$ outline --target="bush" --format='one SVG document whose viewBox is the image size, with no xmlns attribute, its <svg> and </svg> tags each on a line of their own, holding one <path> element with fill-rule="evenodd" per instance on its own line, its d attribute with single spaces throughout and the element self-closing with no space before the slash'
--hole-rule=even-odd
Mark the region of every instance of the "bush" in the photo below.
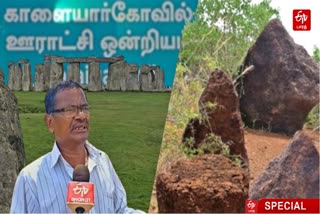
<svg viewBox="0 0 320 214">
<path fill-rule="evenodd" d="M 313 108 L 308 115 L 305 122 L 305 127 L 309 129 L 314 129 L 312 130 L 320 129 L 320 106 L 319 104 Z"/>
<path fill-rule="evenodd" d="M 231 155 L 229 146 L 233 143 L 232 142 L 224 143 L 221 139 L 221 137 L 216 135 L 212 133 L 210 133 L 206 138 L 204 143 L 202 144 L 198 147 L 195 146 L 195 142 L 193 138 L 186 139 L 186 140 L 182 145 L 181 143 L 180 149 L 183 154 L 190 158 L 194 157 L 195 155 L 210 154 L 220 154 L 228 158 L 241 168 L 241 162 L 242 162 L 239 155 Z"/>
</svg>

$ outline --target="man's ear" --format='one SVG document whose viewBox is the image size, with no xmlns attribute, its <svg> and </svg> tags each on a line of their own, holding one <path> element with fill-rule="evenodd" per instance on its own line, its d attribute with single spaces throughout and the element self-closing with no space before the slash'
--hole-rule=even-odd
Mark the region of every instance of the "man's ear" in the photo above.
<svg viewBox="0 0 320 214">
<path fill-rule="evenodd" d="M 46 114 L 44 119 L 46 124 L 48 128 L 51 133 L 54 133 L 54 119 L 52 115 L 48 114 Z"/>
</svg>

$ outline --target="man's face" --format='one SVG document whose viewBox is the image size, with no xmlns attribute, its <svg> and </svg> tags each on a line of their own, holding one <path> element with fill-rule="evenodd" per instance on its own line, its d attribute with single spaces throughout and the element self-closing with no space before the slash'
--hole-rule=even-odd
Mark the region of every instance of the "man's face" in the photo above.
<svg viewBox="0 0 320 214">
<path fill-rule="evenodd" d="M 89 121 L 90 117 L 89 113 L 83 110 L 88 108 L 88 104 L 83 91 L 78 88 L 74 88 L 70 89 L 65 89 L 57 93 L 55 99 L 55 103 L 54 108 L 57 112 L 51 114 L 46 116 L 46 122 L 49 129 L 54 134 L 56 141 L 60 144 L 69 145 L 83 143 L 88 139 L 89 131 Z M 74 114 L 72 114 L 72 109 L 76 110 Z"/>
</svg>

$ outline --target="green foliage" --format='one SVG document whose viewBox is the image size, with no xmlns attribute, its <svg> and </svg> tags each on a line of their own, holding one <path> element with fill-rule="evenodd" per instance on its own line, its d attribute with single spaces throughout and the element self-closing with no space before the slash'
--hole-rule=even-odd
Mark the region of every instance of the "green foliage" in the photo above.
<svg viewBox="0 0 320 214">
<path fill-rule="evenodd" d="M 320 64 L 320 49 L 316 46 L 314 46 L 313 52 L 313 56 L 312 56 L 315 61 L 319 64 Z"/>
<path fill-rule="evenodd" d="M 88 92 L 87 95 L 90 106 L 90 132 L 89 141 L 99 149 L 106 152 L 110 158 L 127 192 L 128 202 L 128 206 L 147 211 L 148 209 L 161 142 L 170 94 L 168 93 L 149 93 L 117 92 L 95 93 Z M 15 92 L 18 102 L 18 107 L 23 110 L 19 115 L 22 129 L 27 162 L 28 163 L 52 150 L 54 139 L 49 132 L 44 122 L 44 99 L 45 93 L 33 92 Z M 40 113 L 36 110 L 42 109 Z"/>
<path fill-rule="evenodd" d="M 184 30 L 183 35 L 182 46 L 180 52 L 180 63 L 185 65 L 191 69 L 195 73 L 199 73 L 202 67 L 207 67 L 206 62 L 208 62 L 231 74 L 235 77 L 238 73 L 238 68 L 241 64 L 246 53 L 264 27 L 271 18 L 278 17 L 278 11 L 270 6 L 270 0 L 265 0 L 258 4 L 251 3 L 251 0 L 232 0 L 228 1 L 220 0 L 207 0 L 200 1 L 197 9 L 195 21 L 187 25 Z"/>
<path fill-rule="evenodd" d="M 306 119 L 305 124 L 306 128 L 313 129 L 320 129 L 320 106 L 319 104 L 313 108 L 309 113 Z"/>
<path fill-rule="evenodd" d="M 188 147 L 181 146 L 181 140 L 183 131 L 191 118 L 198 117 L 203 120 L 206 120 L 206 115 L 199 115 L 199 108 L 205 108 L 210 111 L 216 107 L 216 103 L 208 103 L 203 106 L 199 106 L 198 101 L 211 73 L 215 68 L 219 68 L 227 72 L 235 79 L 239 74 L 239 68 L 248 50 L 270 19 L 274 17 L 278 17 L 278 11 L 270 6 L 270 1 L 266 0 L 258 4 L 252 4 L 250 0 L 232 0 L 228 1 L 220 0 L 200 0 L 194 21 L 186 25 L 183 32 L 182 44 L 180 49 L 179 60 L 177 64 L 175 79 L 171 96 L 169 107 L 168 121 L 165 130 L 159 165 L 165 167 L 165 162 L 168 165 L 182 155 L 192 156 L 201 153 L 206 150 L 213 152 L 218 148 L 227 155 L 228 145 L 215 142 L 221 142 L 214 137 L 210 136 L 207 138 L 209 143 L 198 149 L 192 147 L 193 140 L 189 139 L 186 143 L 190 146 Z M 240 163 L 239 157 L 228 155 L 235 162 Z"/>
<path fill-rule="evenodd" d="M 238 67 L 240 66 L 249 48 L 267 23 L 273 17 L 278 16 L 278 11 L 271 7 L 268 0 L 263 1 L 259 4 L 252 4 L 250 0 L 241 1 L 237 0 L 224 1 L 222 0 L 207 0 L 205 1 L 200 1 L 196 12 L 196 16 L 194 21 L 186 25 L 183 33 L 182 46 L 180 50 L 179 60 L 177 64 L 176 73 L 169 109 L 169 113 L 177 124 L 178 127 L 185 127 L 189 120 L 194 117 L 199 116 L 199 110 L 198 101 L 202 91 L 206 84 L 210 74 L 215 68 L 219 68 L 227 72 L 235 78 L 239 75 Z"/>
<path fill-rule="evenodd" d="M 185 155 L 190 158 L 196 156 L 194 155 L 211 154 L 220 154 L 230 159 L 231 160 L 240 167 L 241 165 L 241 160 L 239 155 L 231 155 L 229 145 L 225 143 L 221 140 L 221 137 L 212 133 L 207 136 L 206 137 L 205 141 L 199 147 L 195 146 L 195 143 L 193 138 L 189 138 L 185 140 L 185 141 L 180 147 L 181 152 Z"/>
<path fill-rule="evenodd" d="M 176 123 L 179 128 L 185 127 L 190 119 L 199 116 L 198 106 L 194 101 L 200 97 L 202 90 L 204 86 L 203 80 L 199 79 L 195 79 L 193 78 L 189 80 L 188 75 L 191 71 L 186 67 L 179 63 L 176 69 L 176 80 L 174 83 L 173 89 L 171 94 L 171 98 L 169 106 L 169 111 L 171 116 L 173 116 Z"/>
</svg>

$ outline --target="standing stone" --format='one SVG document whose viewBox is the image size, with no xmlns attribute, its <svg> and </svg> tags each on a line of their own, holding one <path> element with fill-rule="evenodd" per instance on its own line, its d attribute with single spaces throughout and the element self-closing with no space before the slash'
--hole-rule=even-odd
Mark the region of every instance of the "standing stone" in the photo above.
<svg viewBox="0 0 320 214">
<path fill-rule="evenodd" d="M 22 87 L 22 75 L 21 64 L 18 63 L 16 67 L 15 65 L 14 72 L 14 77 L 13 75 L 14 80 L 13 85 L 13 90 L 17 91 L 21 91 Z"/>
<path fill-rule="evenodd" d="M 102 89 L 102 83 L 100 71 L 100 63 L 98 62 L 89 62 L 89 77 L 88 90 L 91 91 L 101 91 Z"/>
<path fill-rule="evenodd" d="M 309 136 L 303 132 L 298 131 L 294 136 L 290 143 L 279 157 L 270 162 L 269 166 L 261 176 L 257 179 L 250 192 L 250 199 L 255 199 L 259 200 L 263 198 L 319 198 L 319 153 Z"/>
<path fill-rule="evenodd" d="M 319 66 L 309 55 L 303 47 L 295 43 L 278 19 L 275 19 L 270 21 L 258 38 L 255 44 L 250 48 L 244 61 L 244 68 L 254 65 L 254 69 L 246 74 L 238 82 L 238 90 L 240 97 L 240 109 L 243 116 L 242 117 L 246 125 L 253 128 L 268 130 L 272 132 L 283 133 L 291 136 L 298 130 L 302 129 L 305 119 L 312 108 L 319 103 L 319 95 L 320 81 Z"/>
<path fill-rule="evenodd" d="M 8 87 L 9 89 L 14 90 L 14 76 L 15 78 L 14 73 L 15 73 L 14 62 L 10 61 L 8 65 L 9 70 L 8 75 Z"/>
<path fill-rule="evenodd" d="M 144 63 L 141 67 L 140 74 L 141 90 L 144 91 L 153 91 L 154 87 L 155 80 L 155 76 L 154 72 L 151 67 L 145 64 Z"/>
<path fill-rule="evenodd" d="M 43 74 L 44 76 L 44 81 L 45 85 L 44 89 L 45 91 L 49 89 L 50 85 L 50 73 L 51 67 L 50 58 L 51 60 L 50 56 L 46 55 L 44 57 L 44 69 L 45 69 Z"/>
<path fill-rule="evenodd" d="M 73 62 L 69 64 L 68 69 L 68 80 L 71 80 L 80 84 L 80 63 L 77 62 Z"/>
<path fill-rule="evenodd" d="M 47 88 L 45 80 L 45 65 L 41 64 L 36 64 L 35 79 L 34 90 L 37 91 L 46 91 L 47 89 Z"/>
<path fill-rule="evenodd" d="M 3 74 L 0 70 L 0 136 L 0 190 L 0 209 L 2 213 L 9 213 L 12 196 L 13 191 L 15 182 L 18 174 L 23 167 L 25 163 L 25 156 L 24 147 L 20 125 L 18 112 L 17 105 L 17 100 L 13 93 L 4 85 L 3 78 Z"/>
<path fill-rule="evenodd" d="M 107 86 L 107 90 L 113 91 L 114 90 L 120 90 L 120 80 L 119 73 L 116 73 L 120 70 L 119 68 L 122 64 L 118 62 L 114 63 L 110 63 L 109 66 L 108 71 Z"/>
<path fill-rule="evenodd" d="M 109 66 L 108 72 L 107 89 L 113 91 L 121 91 L 119 90 L 125 91 L 126 89 L 126 83 L 127 75 L 126 77 L 127 64 L 124 60 L 113 63 L 110 63 Z"/>
<path fill-rule="evenodd" d="M 163 171 L 158 174 L 156 182 L 157 197 L 159 213 L 244 213 L 245 201 L 248 197 L 249 181 L 249 177 L 247 171 L 234 164 L 231 160 L 221 155 L 203 155 L 192 159 L 182 158 L 172 164 L 168 169 Z"/>
<path fill-rule="evenodd" d="M 127 90 L 130 91 L 139 91 L 140 89 L 140 84 L 138 70 L 138 65 L 136 64 L 128 64 L 127 66 L 128 72 L 126 84 L 127 86 Z"/>
<path fill-rule="evenodd" d="M 162 90 L 164 87 L 164 74 L 163 70 L 159 69 L 161 68 L 159 67 L 158 66 L 155 72 L 155 89 L 160 90 Z"/>
<path fill-rule="evenodd" d="M 25 91 L 31 91 L 32 87 L 31 70 L 31 64 L 30 66 L 29 60 L 27 60 L 23 63 L 22 78 L 22 90 Z"/>
<path fill-rule="evenodd" d="M 50 67 L 50 88 L 54 87 L 57 84 L 63 80 L 63 63 L 58 63 L 54 61 L 52 61 L 52 63 Z"/>
<path fill-rule="evenodd" d="M 222 141 L 229 146 L 231 155 L 240 155 L 244 165 L 244 167 L 248 167 L 248 158 L 246 149 L 244 143 L 244 132 L 239 107 L 239 99 L 232 82 L 231 78 L 222 71 L 218 69 L 212 72 L 206 87 L 201 96 L 199 102 L 199 107 L 203 120 L 201 121 L 197 118 L 191 120 L 186 129 L 183 136 L 183 142 L 187 142 L 188 139 L 193 138 L 194 140 L 194 147 L 198 148 L 207 141 L 207 137 L 211 132 L 215 135 L 220 136 Z"/>
<path fill-rule="evenodd" d="M 122 67 L 121 65 L 122 69 L 121 69 L 119 74 L 120 76 L 120 90 L 123 91 L 127 91 L 127 77 L 129 73 L 128 66 L 128 64 L 124 61 L 119 61 L 122 63 Z"/>
</svg>

